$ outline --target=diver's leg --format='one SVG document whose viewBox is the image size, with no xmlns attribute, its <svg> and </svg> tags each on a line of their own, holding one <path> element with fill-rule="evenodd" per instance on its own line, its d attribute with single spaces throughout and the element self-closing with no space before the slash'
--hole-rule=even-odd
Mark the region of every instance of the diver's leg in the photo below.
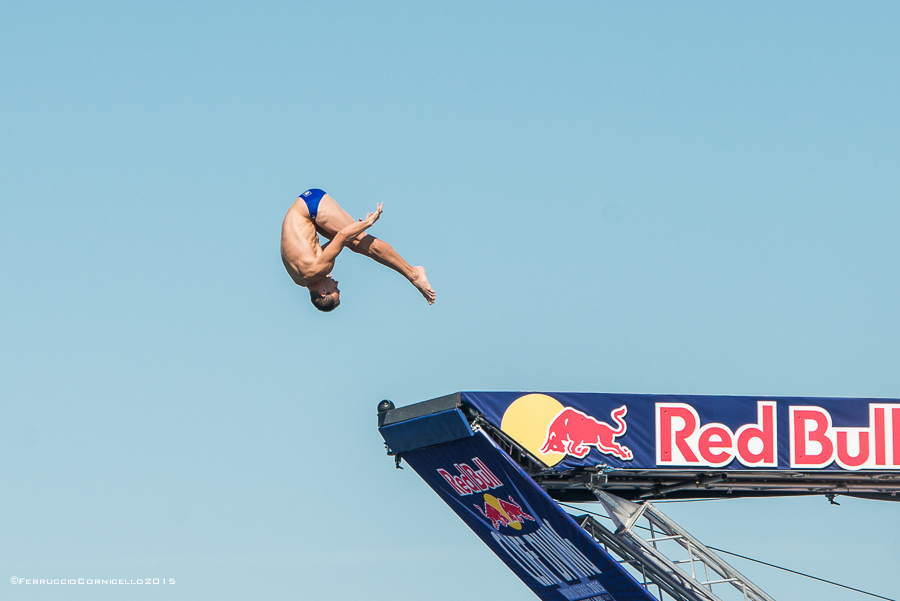
<svg viewBox="0 0 900 601">
<path fill-rule="evenodd" d="M 420 266 L 413 267 L 396 252 L 391 245 L 384 241 L 365 233 L 346 244 L 350 250 L 369 257 L 379 263 L 396 271 L 408 279 L 420 292 L 431 305 L 435 299 L 435 294 L 426 277 L 424 268 Z M 316 226 L 320 235 L 330 239 L 343 227 L 356 221 L 341 208 L 335 200 L 326 193 L 319 204 Z"/>
</svg>

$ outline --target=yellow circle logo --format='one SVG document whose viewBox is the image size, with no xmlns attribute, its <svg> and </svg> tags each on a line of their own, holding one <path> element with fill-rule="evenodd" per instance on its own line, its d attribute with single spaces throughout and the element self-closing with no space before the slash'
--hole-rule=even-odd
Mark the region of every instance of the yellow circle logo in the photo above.
<svg viewBox="0 0 900 601">
<path fill-rule="evenodd" d="M 550 452 L 542 453 L 541 449 L 544 445 L 547 435 L 547 429 L 554 419 L 564 408 L 562 404 L 554 398 L 544 394 L 527 394 L 517 399 L 509 406 L 504 414 L 501 424 L 501 430 L 508 435 L 548 466 L 554 466 L 565 458 L 565 453 Z"/>
</svg>

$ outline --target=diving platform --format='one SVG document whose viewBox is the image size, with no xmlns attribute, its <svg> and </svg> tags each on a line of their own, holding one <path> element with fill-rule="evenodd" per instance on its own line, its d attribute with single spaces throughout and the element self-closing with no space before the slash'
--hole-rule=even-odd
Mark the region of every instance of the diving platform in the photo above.
<svg viewBox="0 0 900 601">
<path fill-rule="evenodd" d="M 723 498 L 805 495 L 843 495 L 895 501 L 900 490 L 900 399 L 871 399 L 510 392 L 460 392 L 400 408 L 385 400 L 378 407 L 378 425 L 389 455 L 410 465 L 540 599 L 557 601 L 742 600 L 769 601 L 773 599 L 665 515 L 651 501 L 659 499 Z M 571 516 L 556 502 L 597 503 L 608 513 L 612 529 L 590 516 Z"/>
</svg>

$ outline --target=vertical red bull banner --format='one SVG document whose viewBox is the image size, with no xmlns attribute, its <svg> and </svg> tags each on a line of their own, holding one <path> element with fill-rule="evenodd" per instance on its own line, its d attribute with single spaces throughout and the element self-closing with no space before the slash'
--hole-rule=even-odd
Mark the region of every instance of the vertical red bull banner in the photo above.
<svg viewBox="0 0 900 601">
<path fill-rule="evenodd" d="M 900 399 L 878 399 L 614 394 L 591 393 L 475 393 L 459 393 L 462 401 L 478 410 L 492 423 L 549 466 L 562 471 L 582 466 L 605 465 L 615 469 L 698 469 L 717 468 L 727 470 L 852 470 L 887 471 L 900 470 Z"/>
<path fill-rule="evenodd" d="M 655 601 L 654 597 L 644 588 L 598 544 L 501 450 L 480 431 L 472 436 L 403 453 L 403 458 L 484 542 L 540 599 L 547 601 Z"/>
</svg>

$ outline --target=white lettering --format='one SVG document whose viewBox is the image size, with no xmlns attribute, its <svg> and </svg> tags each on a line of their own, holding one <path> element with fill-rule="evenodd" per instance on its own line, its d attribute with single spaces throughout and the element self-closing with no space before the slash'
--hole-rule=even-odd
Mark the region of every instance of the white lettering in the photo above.
<svg viewBox="0 0 900 601">
<path fill-rule="evenodd" d="M 493 538 L 523 570 L 544 586 L 556 585 L 565 586 L 567 581 L 586 579 L 603 574 L 599 568 L 592 562 L 569 540 L 562 537 L 548 523 L 543 523 L 537 531 L 521 536 L 506 536 L 496 532 L 491 532 Z"/>
</svg>

